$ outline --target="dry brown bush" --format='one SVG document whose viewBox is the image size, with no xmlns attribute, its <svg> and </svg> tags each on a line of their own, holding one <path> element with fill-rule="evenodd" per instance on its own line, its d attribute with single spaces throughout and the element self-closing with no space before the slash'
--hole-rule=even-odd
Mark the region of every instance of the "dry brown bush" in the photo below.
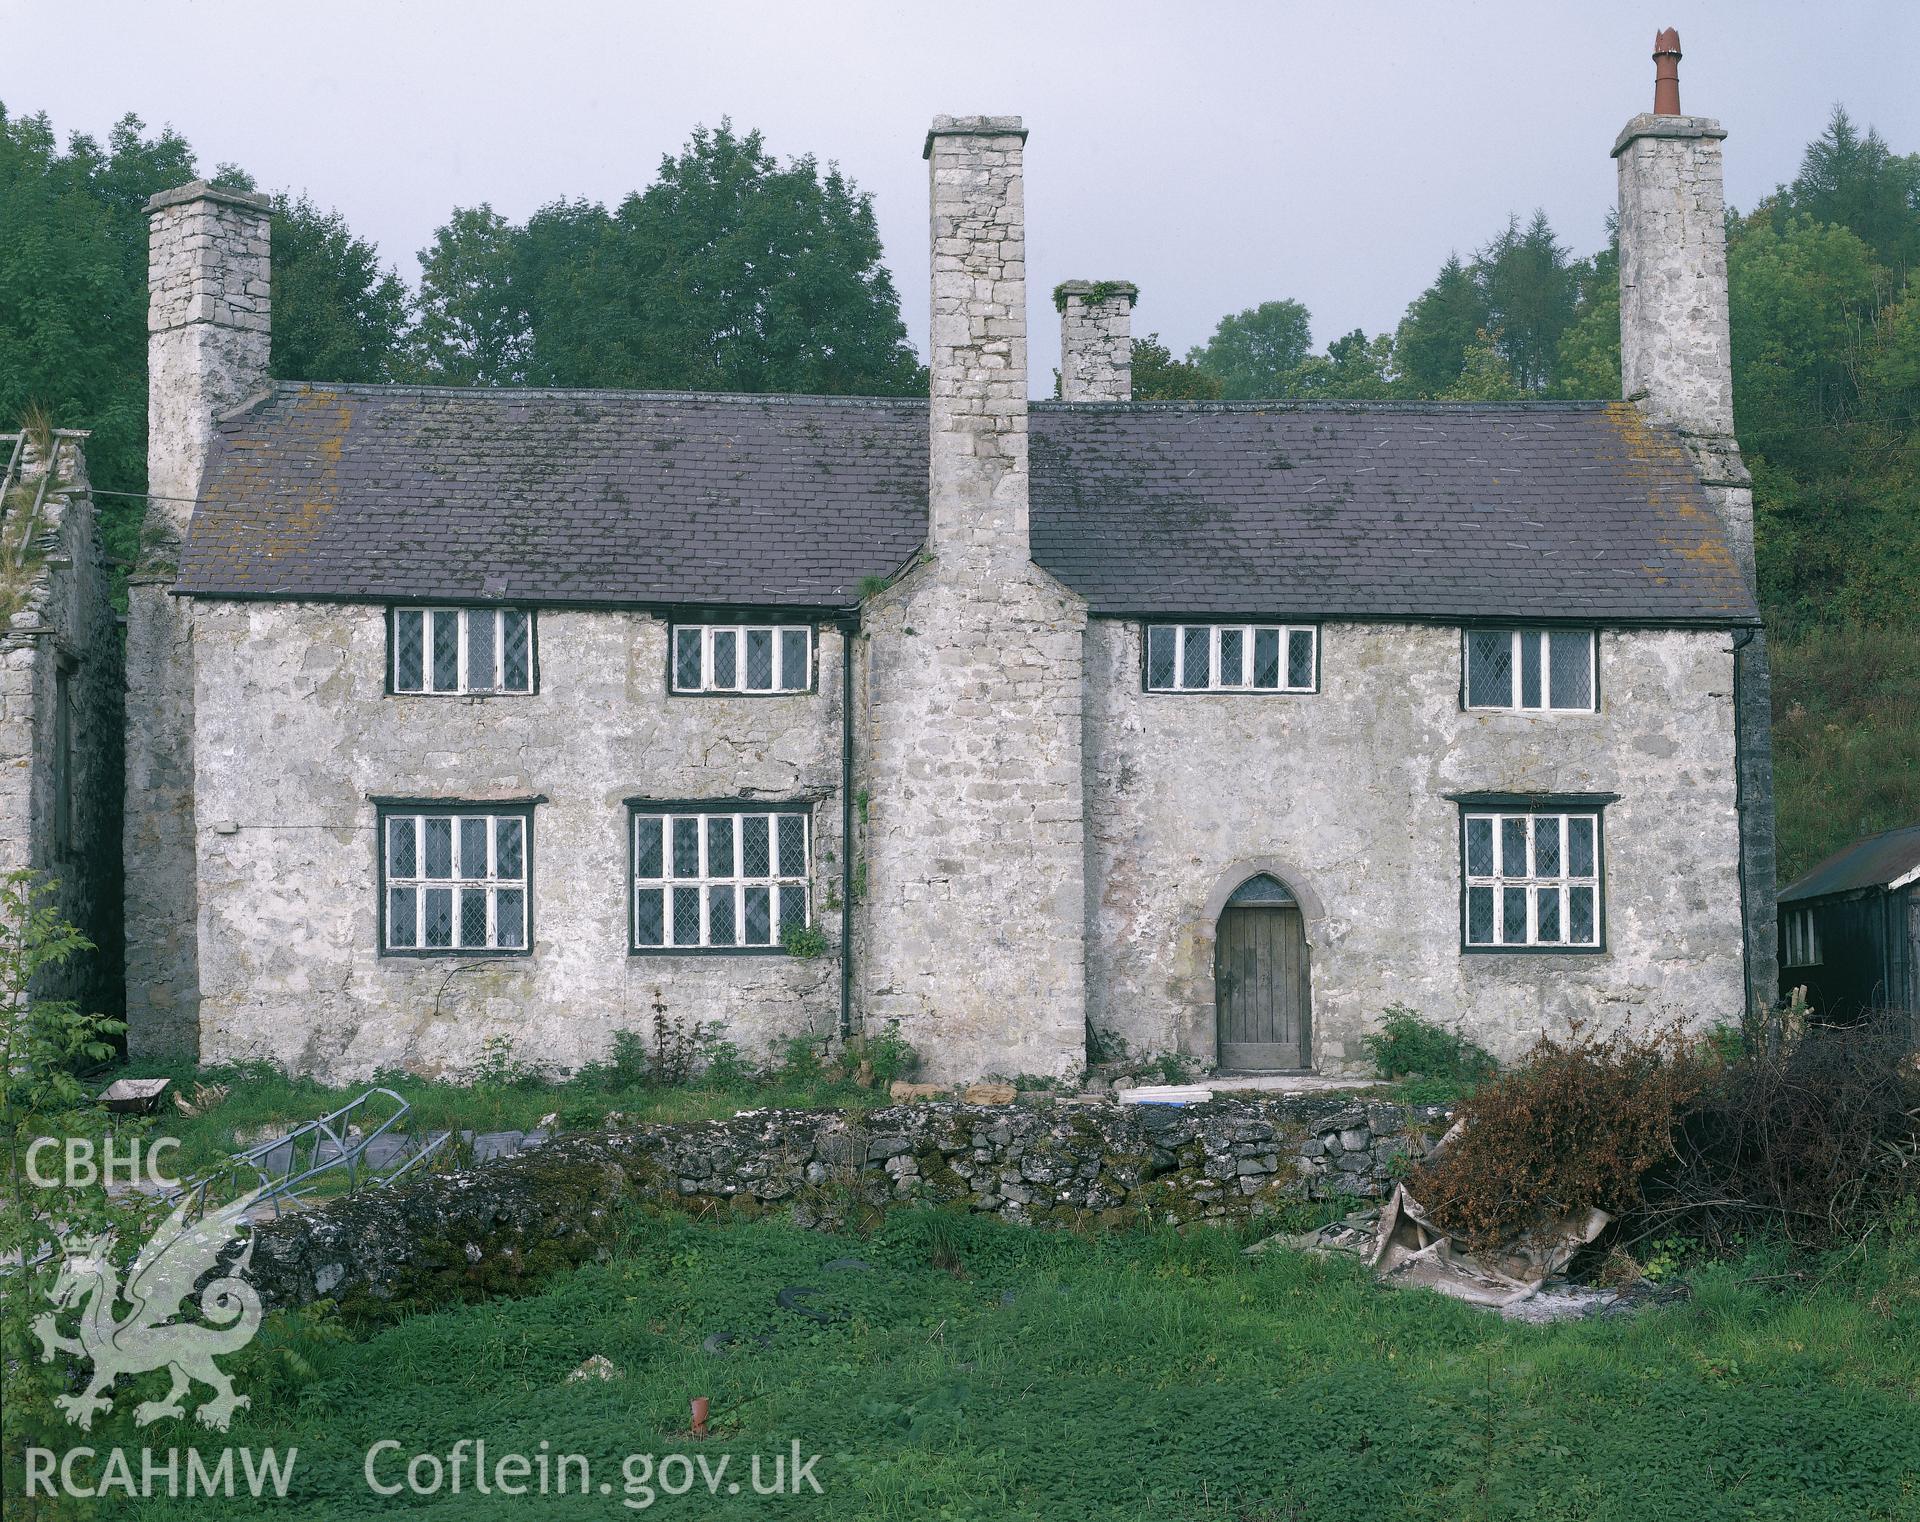
<svg viewBox="0 0 1920 1522">
<path fill-rule="evenodd" d="M 1858 1237 L 1900 1199 L 1920 1194 L 1920 1077 L 1908 1059 L 1905 1031 L 1883 1018 L 1847 1027 L 1814 1027 L 1776 1051 L 1751 1052 L 1714 1069 L 1701 1092 L 1686 1105 L 1675 1134 L 1674 1156 L 1652 1170 L 1642 1187 L 1646 1199 L 1631 1225 L 1636 1236 L 1673 1229 L 1720 1247 L 1754 1234 L 1781 1236 L 1802 1247 L 1821 1248 Z"/>
<path fill-rule="evenodd" d="M 1438 1224 L 1465 1240 L 1470 1250 L 1483 1251 L 1550 1216 L 1593 1206 L 1620 1215 L 1641 1205 L 1640 1181 L 1657 1164 L 1672 1158 L 1677 1118 L 1708 1082 L 1713 1066 L 1677 1029 L 1643 1037 L 1621 1032 L 1601 1036 L 1577 1027 L 1564 1041 L 1543 1037 L 1517 1067 L 1463 1100 L 1456 1110 L 1465 1127 L 1441 1155 L 1419 1170 L 1408 1186 Z"/>
</svg>

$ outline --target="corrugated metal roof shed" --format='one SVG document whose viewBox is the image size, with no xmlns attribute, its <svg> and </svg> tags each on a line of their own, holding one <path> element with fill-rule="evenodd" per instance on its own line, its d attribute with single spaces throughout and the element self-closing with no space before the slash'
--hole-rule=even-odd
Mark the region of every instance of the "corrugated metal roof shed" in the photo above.
<svg viewBox="0 0 1920 1522">
<path fill-rule="evenodd" d="M 1779 901 L 1786 903 L 1864 889 L 1901 886 L 1920 875 L 1920 822 L 1864 838 L 1836 851 L 1779 894 Z"/>
</svg>

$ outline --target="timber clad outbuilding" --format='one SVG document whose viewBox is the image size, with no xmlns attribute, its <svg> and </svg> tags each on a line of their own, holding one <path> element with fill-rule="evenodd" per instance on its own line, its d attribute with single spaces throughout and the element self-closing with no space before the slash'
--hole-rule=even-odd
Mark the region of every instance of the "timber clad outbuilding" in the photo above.
<svg viewBox="0 0 1920 1522">
<path fill-rule="evenodd" d="M 154 367 L 157 471 L 191 457 L 192 503 L 152 537 L 134 598 L 131 794 L 129 998 L 134 1050 L 264 1059 L 342 1079 L 397 1065 L 457 1072 L 502 1036 L 530 1061 L 575 1067 L 660 1010 L 763 1051 L 780 1038 L 898 1027 L 939 1077 L 1071 1073 L 1094 1052 L 1179 1053 L 1207 1066 L 1352 1071 L 1383 1008 L 1414 1005 L 1506 1056 L 1567 1021 L 1729 1021 L 1775 985 L 1765 647 L 1752 590 L 1751 503 L 1723 401 L 1727 348 L 1717 125 L 1697 117 L 1637 116 L 1619 141 L 1626 400 L 1571 403 L 1145 403 L 1130 399 L 1130 285 L 1062 285 L 1063 399 L 1028 401 L 1022 127 L 1015 117 L 938 118 L 929 134 L 933 303 L 927 400 L 275 384 L 266 374 L 267 208 L 259 199 L 198 184 L 155 201 Z"/>
<path fill-rule="evenodd" d="M 1920 1039 L 1920 822 L 1863 839 L 1835 852 L 1779 894 L 1781 997 L 1804 987 L 1809 1007 L 1820 1019 L 1846 1024 L 1878 1010 L 1904 1016 L 1913 1035 Z"/>
</svg>

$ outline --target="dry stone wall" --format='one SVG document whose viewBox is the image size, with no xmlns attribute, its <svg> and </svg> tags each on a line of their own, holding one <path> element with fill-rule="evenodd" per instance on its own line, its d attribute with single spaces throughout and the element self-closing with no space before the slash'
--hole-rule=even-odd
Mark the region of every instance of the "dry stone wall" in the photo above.
<svg viewBox="0 0 1920 1522">
<path fill-rule="evenodd" d="M 701 1215 L 783 1213 L 799 1227 L 837 1229 L 893 1205 L 917 1204 L 967 1208 L 1025 1224 L 1229 1221 L 1268 1214 L 1298 1200 L 1376 1197 L 1445 1130 L 1447 1112 L 1328 1094 L 1214 1101 L 1191 1107 L 1063 1103 L 988 1107 L 945 1103 L 898 1106 L 853 1116 L 829 1111 L 748 1111 L 727 1120 L 562 1137 L 515 1157 L 463 1172 L 424 1177 L 272 1222 L 257 1235 L 251 1278 L 269 1304 L 287 1307 L 327 1296 L 355 1307 L 428 1304 L 519 1287 L 605 1250 L 629 1208 L 673 1208 Z"/>
</svg>

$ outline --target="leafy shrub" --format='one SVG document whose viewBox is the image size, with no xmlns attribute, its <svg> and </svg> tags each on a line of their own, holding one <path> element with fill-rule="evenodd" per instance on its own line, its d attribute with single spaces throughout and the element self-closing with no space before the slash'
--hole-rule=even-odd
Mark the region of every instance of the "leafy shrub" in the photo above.
<svg viewBox="0 0 1920 1522">
<path fill-rule="evenodd" d="M 1428 1020 L 1416 1011 L 1395 1003 L 1383 1012 L 1379 1031 L 1363 1035 L 1362 1042 L 1382 1078 L 1419 1077 L 1448 1080 L 1465 1086 L 1484 1082 L 1495 1074 L 1498 1066 L 1490 1054 L 1455 1031 Z"/>
<path fill-rule="evenodd" d="M 772 1076 L 777 1082 L 803 1086 L 817 1085 L 823 1081 L 826 1071 L 818 1042 L 810 1035 L 797 1035 L 781 1039 L 775 1043 L 776 1062 Z"/>
<path fill-rule="evenodd" d="M 865 1038 L 860 1050 L 861 1057 L 870 1064 L 875 1082 L 884 1087 L 895 1080 L 909 1077 L 919 1068 L 920 1056 L 902 1034 L 898 1020 L 891 1020 L 879 1034 Z"/>
<path fill-rule="evenodd" d="M 824 932 L 812 925 L 795 925 L 789 927 L 782 935 L 782 946 L 790 956 L 804 960 L 816 959 L 825 954 L 830 947 Z"/>
<path fill-rule="evenodd" d="M 539 1068 L 518 1055 L 515 1040 L 511 1035 L 501 1034 L 483 1039 L 481 1055 L 472 1072 L 472 1081 L 477 1086 L 505 1089 L 528 1089 L 538 1087 L 546 1080 Z"/>
<path fill-rule="evenodd" d="M 708 1086 L 724 1090 L 749 1088 L 759 1077 L 758 1070 L 733 1041 L 719 1034 L 717 1026 L 712 1028 L 703 1043 L 702 1079 Z"/>
<path fill-rule="evenodd" d="M 1639 1207 L 1641 1181 L 1655 1165 L 1673 1158 L 1677 1118 L 1709 1081 L 1709 1066 L 1676 1030 L 1641 1036 L 1622 1031 L 1601 1038 L 1577 1028 L 1564 1042 L 1543 1036 L 1518 1067 L 1484 1085 L 1459 1103 L 1463 1131 L 1445 1151 L 1418 1170 L 1410 1186 L 1440 1226 L 1464 1238 L 1471 1249 L 1486 1250 L 1545 1216 L 1595 1206 L 1618 1215 Z"/>
</svg>

